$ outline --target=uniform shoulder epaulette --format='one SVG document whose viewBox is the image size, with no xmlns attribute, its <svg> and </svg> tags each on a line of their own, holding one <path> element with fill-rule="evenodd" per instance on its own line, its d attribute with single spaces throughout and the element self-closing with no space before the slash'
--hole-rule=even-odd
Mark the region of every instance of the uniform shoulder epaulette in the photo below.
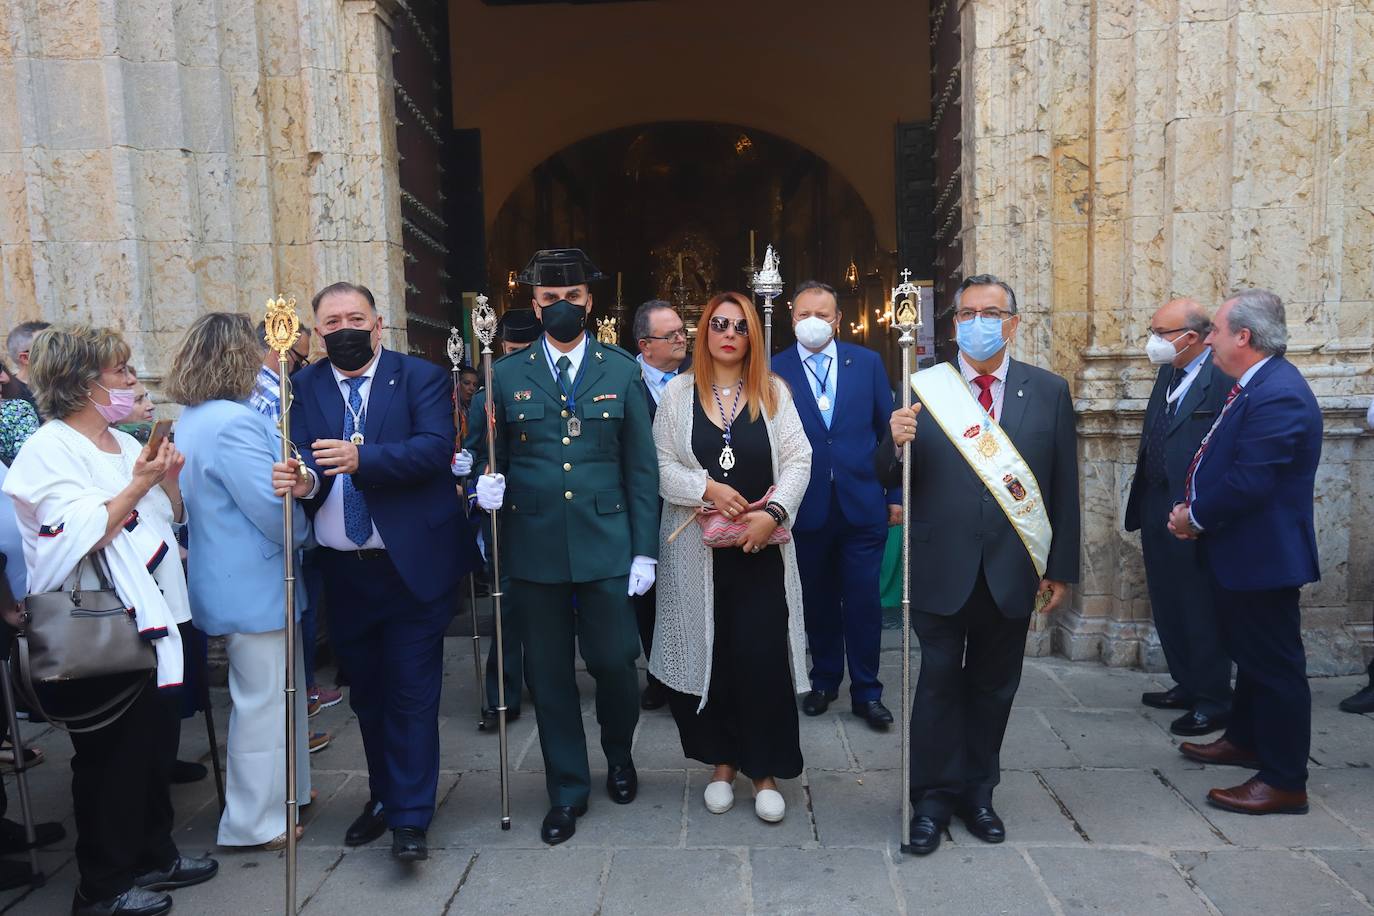
<svg viewBox="0 0 1374 916">
<path fill-rule="evenodd" d="M 602 343 L 599 345 L 608 352 L 616 354 L 632 362 L 637 362 L 635 356 L 616 344 Z"/>
</svg>

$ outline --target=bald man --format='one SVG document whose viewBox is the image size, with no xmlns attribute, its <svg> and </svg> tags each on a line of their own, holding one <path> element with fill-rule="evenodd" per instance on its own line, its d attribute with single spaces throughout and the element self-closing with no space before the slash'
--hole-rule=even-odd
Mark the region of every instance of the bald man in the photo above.
<svg viewBox="0 0 1374 916">
<path fill-rule="evenodd" d="M 1125 515 L 1126 531 L 1140 530 L 1147 585 L 1155 626 L 1175 686 L 1167 691 L 1142 694 L 1144 705 L 1184 711 L 1170 726 L 1173 734 L 1199 736 L 1227 727 L 1231 705 L 1231 661 L 1225 652 L 1206 567 L 1197 550 L 1197 541 L 1178 540 L 1166 528 L 1172 506 L 1183 500 L 1183 486 L 1190 462 L 1218 414 L 1233 381 L 1215 366 L 1210 349 L 1204 341 L 1213 324 L 1202 306 L 1188 298 L 1167 302 L 1152 317 L 1145 354 L 1160 370 L 1146 410 L 1136 468 Z"/>
</svg>

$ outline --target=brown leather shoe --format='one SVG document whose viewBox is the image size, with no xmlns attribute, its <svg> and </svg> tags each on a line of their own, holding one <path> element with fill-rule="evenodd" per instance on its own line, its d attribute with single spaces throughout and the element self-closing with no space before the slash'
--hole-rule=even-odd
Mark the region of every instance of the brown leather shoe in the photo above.
<svg viewBox="0 0 1374 916">
<path fill-rule="evenodd" d="M 1234 812 L 1254 815 L 1275 814 L 1305 814 L 1309 811 L 1306 791 L 1292 791 L 1282 790 L 1264 783 L 1257 777 L 1253 777 L 1241 785 L 1227 789 L 1212 789 L 1207 796 L 1209 802 L 1217 807 Z"/>
<path fill-rule="evenodd" d="M 1205 744 L 1184 742 L 1179 745 L 1179 750 L 1182 755 L 1192 760 L 1206 764 L 1238 766 L 1253 769 L 1260 769 L 1260 764 L 1253 752 L 1239 747 L 1224 738 Z"/>
</svg>

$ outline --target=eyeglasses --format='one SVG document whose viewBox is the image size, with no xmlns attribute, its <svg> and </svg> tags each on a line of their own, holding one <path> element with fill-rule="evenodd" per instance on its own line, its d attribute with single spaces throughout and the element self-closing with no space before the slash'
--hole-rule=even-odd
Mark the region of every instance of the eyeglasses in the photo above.
<svg viewBox="0 0 1374 916">
<path fill-rule="evenodd" d="M 1149 328 L 1147 333 L 1153 335 L 1157 335 L 1161 337 L 1171 334 L 1190 331 L 1192 329 L 1185 327 L 1179 327 L 1181 328 L 1163 329 Z"/>
<path fill-rule="evenodd" d="M 646 335 L 640 339 L 670 341 L 684 341 L 688 338 L 685 330 L 678 330 L 666 335 Z"/>
<path fill-rule="evenodd" d="M 731 326 L 732 320 L 722 316 L 714 316 L 710 318 L 708 323 L 711 330 L 717 333 L 725 333 Z M 733 326 L 735 333 L 739 336 L 747 337 L 749 332 L 747 319 L 742 318 L 733 320 Z"/>
<path fill-rule="evenodd" d="M 969 321 L 977 317 L 986 318 L 1003 321 L 1013 317 L 1013 313 L 996 308 L 981 310 L 967 309 L 961 308 L 955 314 L 956 320 L 961 323 Z"/>
</svg>

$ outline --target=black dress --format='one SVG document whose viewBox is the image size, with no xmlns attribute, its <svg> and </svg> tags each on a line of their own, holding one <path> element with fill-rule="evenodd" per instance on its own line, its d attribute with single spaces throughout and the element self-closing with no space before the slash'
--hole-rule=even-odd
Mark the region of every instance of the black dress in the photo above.
<svg viewBox="0 0 1374 916">
<path fill-rule="evenodd" d="M 714 605 L 715 632 L 707 706 L 698 714 L 699 696 L 673 692 L 669 705 L 678 726 L 685 756 L 711 765 L 732 764 L 749 778 L 795 778 L 802 770 L 797 709 L 791 669 L 783 558 L 779 546 L 768 546 L 757 553 L 746 553 L 739 547 L 713 549 Z M 732 424 L 732 448 L 737 462 L 729 472 L 718 465 L 724 442 L 722 431 L 713 424 L 694 397 L 692 451 L 713 480 L 730 485 L 750 502 L 761 499 L 773 483 L 769 435 L 762 416 L 752 421 L 746 408 Z"/>
</svg>

